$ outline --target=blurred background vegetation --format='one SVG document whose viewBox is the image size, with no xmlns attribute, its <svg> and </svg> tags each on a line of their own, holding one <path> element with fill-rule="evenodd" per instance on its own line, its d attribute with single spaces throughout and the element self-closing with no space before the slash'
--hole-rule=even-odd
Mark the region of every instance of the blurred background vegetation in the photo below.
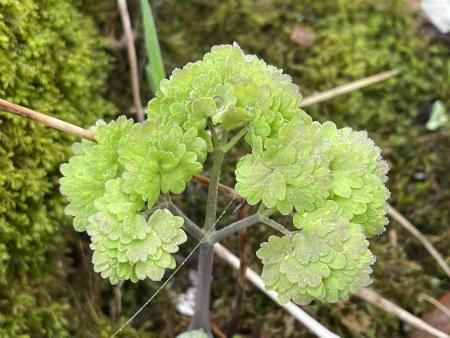
<svg viewBox="0 0 450 338">
<path fill-rule="evenodd" d="M 167 74 L 188 62 L 197 60 L 214 45 L 237 41 L 246 52 L 255 54 L 290 74 L 305 96 L 387 70 L 398 69 L 401 73 L 397 78 L 306 108 L 307 112 L 320 121 L 331 119 L 341 126 L 366 129 L 382 148 L 391 168 L 389 186 L 392 193 L 391 203 L 414 223 L 446 258 L 450 260 L 450 130 L 448 126 L 431 131 L 426 128 L 433 102 L 438 99 L 450 110 L 450 46 L 447 37 L 437 34 L 425 24 L 417 11 L 417 1 L 398 0 L 386 1 L 343 0 L 336 1 L 292 0 L 154 0 L 152 4 Z M 62 215 L 63 200 L 58 193 L 58 166 L 70 153 L 71 138 L 32 123 L 0 113 L 0 337 L 91 337 L 108 336 L 121 320 L 128 319 L 159 285 L 155 283 L 125 283 L 121 291 L 121 312 L 117 291 L 92 271 L 86 238 L 72 230 L 69 219 Z M 0 96 L 86 127 L 99 117 L 111 118 L 119 114 L 133 115 L 127 53 L 123 45 L 120 17 L 115 0 L 29 0 L 23 1 L 5 0 L 0 2 Z M 395 222 L 391 222 L 388 231 L 373 241 L 372 248 L 377 257 L 373 287 L 384 296 L 416 315 L 422 316 L 432 307 L 418 296 L 423 293 L 436 298 L 444 296 L 450 288 L 450 282 L 424 248 Z M 397 319 L 361 301 L 352 299 L 338 304 L 314 304 L 304 308 L 331 330 L 345 337 L 407 337 L 412 329 Z M 238 333 L 245 337 L 307 337 L 311 334 L 265 296 L 249 285 L 246 290 Z M 190 319 L 177 313 L 170 294 L 184 291 L 190 285 L 188 274 L 192 261 L 134 322 L 124 333 L 124 337 L 170 337 L 184 330 Z M 214 272 L 212 322 L 219 327 L 227 325 L 235 297 L 236 273 L 218 259 Z M 146 61 L 138 2 L 129 0 L 128 4 L 135 31 L 143 102 L 152 97 L 145 76 Z M 206 189 L 191 184 L 186 194 L 179 199 L 193 219 L 201 219 Z M 268 232 L 257 227 L 249 230 L 249 261 L 252 268 L 259 269 L 254 253 Z M 232 186 L 234 162 L 246 151 L 244 147 L 233 152 L 227 162 L 223 180 Z M 235 236 L 224 244 L 237 254 L 239 240 Z M 180 253 L 186 255 L 193 242 Z"/>
</svg>

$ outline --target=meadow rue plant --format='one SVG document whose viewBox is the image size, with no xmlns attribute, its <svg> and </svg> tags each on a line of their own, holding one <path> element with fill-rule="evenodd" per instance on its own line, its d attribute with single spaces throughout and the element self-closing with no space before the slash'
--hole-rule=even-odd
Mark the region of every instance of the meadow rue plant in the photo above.
<svg viewBox="0 0 450 338">
<path fill-rule="evenodd" d="M 98 144 L 85 140 L 74 145 L 75 155 L 62 168 L 61 191 L 70 200 L 66 212 L 74 217 L 74 226 L 79 231 L 87 231 L 92 241 L 94 269 L 114 284 L 122 280 L 162 279 L 165 269 L 173 269 L 176 264 L 172 255 L 187 238 L 185 230 L 201 240 L 197 278 L 196 311 L 190 329 L 202 329 L 211 337 L 208 321 L 209 299 L 212 265 L 212 245 L 240 229 L 259 223 L 267 224 L 280 231 L 281 236 L 270 236 L 256 253 L 263 263 L 262 277 L 268 289 L 276 291 L 280 302 L 292 301 L 305 305 L 315 299 L 330 302 L 345 299 L 359 288 L 370 284 L 371 265 L 376 261 L 369 249 L 368 238 L 382 232 L 387 222 L 385 206 L 389 193 L 385 186 L 387 166 L 381 157 L 381 151 L 364 132 L 338 128 L 331 122 L 320 124 L 299 108 L 301 95 L 289 76 L 254 56 L 247 55 L 236 45 L 215 46 L 202 60 L 174 71 L 170 78 L 162 81 L 158 92 L 147 108 L 148 121 L 135 124 L 123 117 L 107 124 L 101 121 L 93 128 Z M 242 138 L 250 146 L 251 152 L 240 159 L 236 166 L 236 190 L 251 205 L 260 205 L 254 215 L 216 230 L 217 188 L 224 155 Z M 204 228 L 200 228 L 170 201 L 170 194 L 181 194 L 194 175 L 201 173 L 208 153 L 213 156 Z M 278 212 L 284 215 L 293 214 L 293 232 L 269 217 Z"/>
</svg>

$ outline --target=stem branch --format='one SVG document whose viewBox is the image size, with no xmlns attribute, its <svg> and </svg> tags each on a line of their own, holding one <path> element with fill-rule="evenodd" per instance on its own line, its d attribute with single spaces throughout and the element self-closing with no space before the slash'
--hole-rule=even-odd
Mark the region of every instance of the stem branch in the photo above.
<svg viewBox="0 0 450 338">
<path fill-rule="evenodd" d="M 172 202 L 169 202 L 168 207 L 169 210 L 178 216 L 182 217 L 184 220 L 184 224 L 183 226 L 185 230 L 189 233 L 195 238 L 200 241 L 204 239 L 204 233 L 202 229 L 195 223 L 182 211 Z"/>
<path fill-rule="evenodd" d="M 221 168 L 225 154 L 221 145 L 217 144 L 216 143 L 213 155 L 213 163 L 211 171 L 211 176 L 209 182 L 208 192 L 204 230 L 208 231 L 215 226 L 217 209 L 217 198 L 218 190 Z M 225 135 L 222 136 L 225 137 Z"/>
<path fill-rule="evenodd" d="M 189 330 L 203 329 L 209 337 L 213 337 L 210 326 L 209 319 L 211 286 L 214 255 L 213 246 L 208 243 L 203 243 L 200 245 L 195 288 L 196 286 L 195 298 L 194 315 L 190 325 Z"/>
<path fill-rule="evenodd" d="M 265 216 L 260 216 L 260 222 L 269 226 L 278 231 L 286 236 L 291 236 L 291 232 L 282 225 L 279 223 Z"/>
<path fill-rule="evenodd" d="M 224 151 L 225 153 L 229 151 L 243 136 L 247 133 L 248 129 L 247 127 L 243 127 L 235 136 L 234 135 L 231 139 L 224 147 Z"/>
<path fill-rule="evenodd" d="M 211 243 L 216 243 L 237 232 L 242 229 L 244 229 L 253 225 L 259 222 L 260 222 L 260 216 L 259 214 L 255 214 L 241 220 L 234 222 L 219 230 L 215 231 L 211 238 Z"/>
</svg>

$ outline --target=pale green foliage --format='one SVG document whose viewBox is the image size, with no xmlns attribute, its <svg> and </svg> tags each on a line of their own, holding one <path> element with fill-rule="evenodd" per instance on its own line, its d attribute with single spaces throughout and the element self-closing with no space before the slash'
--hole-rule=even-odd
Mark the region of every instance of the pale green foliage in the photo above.
<svg viewBox="0 0 450 338">
<path fill-rule="evenodd" d="M 255 56 L 245 55 L 238 46 L 223 45 L 214 47 L 201 61 L 187 64 L 183 69 L 176 69 L 168 80 L 163 80 L 155 98 L 149 104 L 147 113 L 150 118 L 157 116 L 164 116 L 168 119 L 175 119 L 186 130 L 192 127 L 203 130 L 209 117 L 215 125 L 219 125 L 226 130 L 237 128 L 248 124 L 255 125 L 255 132 L 259 135 L 266 137 L 278 129 L 281 124 L 299 112 L 298 103 L 301 98 L 297 86 L 292 83 L 290 77 L 282 74 L 280 70 L 266 64 Z"/>
<path fill-rule="evenodd" d="M 208 335 L 203 332 L 205 331 L 199 330 L 192 330 L 194 331 L 190 331 L 179 334 L 176 338 L 208 338 Z"/>
<path fill-rule="evenodd" d="M 186 182 L 190 181 L 193 175 L 202 172 L 202 163 L 206 157 L 206 143 L 198 134 L 196 128 L 191 128 L 185 131 L 173 120 L 165 124 L 161 118 L 156 118 L 134 126 L 130 133 L 122 140 L 119 161 L 125 168 L 123 176 L 126 183 L 124 188 L 128 192 L 136 192 L 145 200 L 147 200 L 150 208 L 158 198 L 161 191 L 165 193 L 171 192 L 178 194 L 184 191 Z"/>
<path fill-rule="evenodd" d="M 183 220 L 159 209 L 146 221 L 141 212 L 146 204 L 150 209 L 163 193 L 182 193 L 193 175 L 200 173 L 208 150 L 212 149 L 211 138 L 205 129 L 212 126 L 227 131 L 242 127 L 244 139 L 251 146 L 251 153 L 238 160 L 236 171 L 236 190 L 252 205 L 260 203 L 285 215 L 295 211 L 294 224 L 297 230 L 284 237 L 271 236 L 267 243 L 263 243 L 257 254 L 264 264 L 262 278 L 269 289 L 277 291 L 281 302 L 293 301 L 304 304 L 316 299 L 332 302 L 348 298 L 349 294 L 370 283 L 371 265 L 374 261 L 365 238 L 383 232 L 386 221 L 384 203 L 389 194 L 385 186 L 387 167 L 380 154 L 380 150 L 366 134 L 346 128 L 340 130 L 331 122 L 319 124 L 297 106 L 301 96 L 289 77 L 255 57 L 244 54 L 238 46 L 217 46 L 200 61 L 174 71 L 169 80 L 163 80 L 155 98 L 147 106 L 148 121 L 134 125 L 125 119 L 106 125 L 98 125 L 96 131 L 99 145 L 87 141 L 75 148 L 77 154 L 63 168 L 62 190 L 71 202 L 66 211 L 75 216 L 75 227 L 80 230 L 86 229 L 92 240 L 94 269 L 114 284 L 123 279 L 161 279 L 165 269 L 175 267 L 172 255 L 187 238 L 182 228 Z"/>
<path fill-rule="evenodd" d="M 322 136 L 321 125 L 312 121 L 303 111 L 300 115 L 281 127 L 277 135 L 263 142 L 261 137 L 252 136 L 252 154 L 246 155 L 239 161 L 236 172 L 237 183 L 236 190 L 246 198 L 250 204 L 255 204 L 261 201 L 268 207 L 276 207 L 284 214 L 290 213 L 294 206 L 297 211 L 313 209 L 315 205 L 325 200 L 329 195 L 330 178 L 328 172 L 330 142 Z"/>
<path fill-rule="evenodd" d="M 370 282 L 369 275 L 372 271 L 370 265 L 374 262 L 374 258 L 368 248 L 368 241 L 364 239 L 364 235 L 360 225 L 349 222 L 335 202 L 329 201 L 322 206 L 309 213 L 295 215 L 294 225 L 301 230 L 293 233 L 291 238 L 271 236 L 267 242 L 262 244 L 257 254 L 264 264 L 262 276 L 267 288 L 277 291 L 279 301 L 285 303 L 291 299 L 295 302 L 301 304 L 308 304 L 313 298 L 329 302 L 335 302 L 339 299 L 345 299 L 360 287 L 367 286 Z"/>
<path fill-rule="evenodd" d="M 333 198 L 342 208 L 345 215 L 350 219 L 362 225 L 366 235 L 370 237 L 382 232 L 387 221 L 385 214 L 385 201 L 390 195 L 384 184 L 387 179 L 388 168 L 386 163 L 381 157 L 381 151 L 367 135 L 366 131 L 355 132 L 349 128 L 337 129 L 333 123 L 326 123 L 327 134 L 332 137 L 332 159 L 330 165 L 330 174 L 332 181 Z"/>
<path fill-rule="evenodd" d="M 368 237 L 382 232 L 387 221 L 385 214 L 385 200 L 390 196 L 385 184 L 388 167 L 381 157 L 380 150 L 367 136 L 367 132 L 357 132 L 348 128 L 338 129 L 331 121 L 322 125 L 312 121 L 302 113 L 279 129 L 277 134 L 263 142 L 261 137 L 251 135 L 252 153 L 241 158 L 237 165 L 236 174 L 236 190 L 245 197 L 250 204 L 262 203 L 269 208 L 276 206 L 281 213 L 287 215 L 294 209 L 299 212 L 312 210 L 322 205 L 328 199 L 335 200 L 341 207 L 346 217 L 362 225 Z"/>
<path fill-rule="evenodd" d="M 178 251 L 178 246 L 186 241 L 186 235 L 182 228 L 183 222 L 182 218 L 173 216 L 168 212 L 157 210 L 147 221 L 140 213 L 149 197 L 147 188 L 157 181 L 154 194 L 148 202 L 152 206 L 162 191 L 180 192 L 184 190 L 185 182 L 191 178 L 192 174 L 201 170 L 201 164 L 197 162 L 197 158 L 204 159 L 206 150 L 205 141 L 197 136 L 196 130 L 184 132 L 175 126 L 160 126 L 151 122 L 133 125 L 132 121 L 122 117 L 116 121 L 106 124 L 100 120 L 93 129 L 98 143 L 87 141 L 75 144 L 73 148 L 75 154 L 68 163 L 60 166 L 64 177 L 60 179 L 62 193 L 66 195 L 70 203 L 66 208 L 66 213 L 74 216 L 74 228 L 79 231 L 87 231 L 91 238 L 92 244 L 94 269 L 113 284 L 126 279 L 134 281 L 147 278 L 157 281 L 161 280 L 166 268 L 174 269 L 175 262 L 171 254 Z M 131 176 L 135 167 L 142 171 L 142 175 Z M 186 174 L 191 164 L 193 168 Z M 144 170 L 150 167 L 154 171 Z"/>
<path fill-rule="evenodd" d="M 65 210 L 66 214 L 74 216 L 74 226 L 77 231 L 85 231 L 88 221 L 88 217 L 95 212 L 94 203 L 95 199 L 102 196 L 105 190 L 106 181 L 116 178 L 121 174 L 122 168 L 118 162 L 118 155 L 117 153 L 119 140 L 130 131 L 134 121 L 122 117 L 106 125 L 104 121 L 98 121 L 96 125 L 91 130 L 95 132 L 98 145 L 85 139 L 80 143 L 75 143 L 73 146 L 74 156 L 70 158 L 69 163 L 61 165 L 61 171 L 64 176 L 60 181 L 61 187 L 61 192 L 66 195 L 70 203 Z"/>
<path fill-rule="evenodd" d="M 94 271 L 101 273 L 102 277 L 110 279 L 111 283 L 115 284 L 121 280 L 128 279 L 134 282 L 148 278 L 155 281 L 161 280 L 166 268 L 173 269 L 176 265 L 172 253 L 178 252 L 178 246 L 186 241 L 187 237 L 182 227 L 183 223 L 182 218 L 172 215 L 169 211 L 158 210 L 146 221 L 141 214 L 131 212 L 139 206 L 128 201 L 121 204 L 113 201 L 107 208 L 113 210 L 116 206 L 123 211 L 115 214 L 101 211 L 91 216 L 87 231 L 92 240 L 91 247 L 94 251 L 93 257 Z M 120 190 L 121 178 L 107 183 L 113 182 L 114 190 Z M 122 191 L 116 192 L 123 195 Z"/>
</svg>

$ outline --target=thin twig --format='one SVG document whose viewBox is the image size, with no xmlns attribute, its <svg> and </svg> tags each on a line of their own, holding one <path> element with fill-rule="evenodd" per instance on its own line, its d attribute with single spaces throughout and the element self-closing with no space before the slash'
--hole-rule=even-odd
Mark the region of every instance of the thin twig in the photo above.
<svg viewBox="0 0 450 338">
<path fill-rule="evenodd" d="M 280 304 L 277 300 L 277 293 L 273 291 L 267 291 L 263 282 L 259 275 L 251 269 L 247 267 L 246 272 L 246 278 L 254 285 L 289 313 L 298 321 L 301 323 L 317 336 L 323 338 L 338 338 L 340 337 L 330 331 L 318 322 L 294 303 L 290 302 L 286 304 Z M 219 243 L 214 245 L 214 250 L 217 255 L 231 265 L 234 269 L 239 269 L 240 263 L 239 259 L 225 247 Z"/>
<path fill-rule="evenodd" d="M 362 88 L 385 80 L 397 76 L 400 71 L 394 70 L 384 72 L 365 78 L 328 90 L 307 97 L 300 102 L 300 107 L 304 107 L 312 105 L 321 102 L 326 101 L 337 96 L 352 92 Z"/>
<path fill-rule="evenodd" d="M 427 323 L 421 319 L 413 315 L 407 311 L 397 305 L 386 299 L 373 290 L 368 288 L 361 288 L 355 295 L 359 298 L 364 300 L 393 315 L 406 322 L 412 326 L 423 331 L 440 338 L 449 338 L 450 336 L 443 332 L 435 328 Z"/>
<path fill-rule="evenodd" d="M 441 255 L 428 240 L 414 225 L 393 207 L 388 204 L 388 214 L 409 232 L 420 241 L 420 242 L 425 248 L 432 256 L 436 260 L 440 267 L 444 270 L 446 274 L 450 277 L 450 270 L 449 266 L 445 260 Z"/>
<path fill-rule="evenodd" d="M 22 106 L 0 99 L 0 109 L 4 110 L 11 113 L 39 122 L 45 125 L 64 132 L 78 137 L 87 139 L 95 142 L 95 137 L 93 133 L 87 130 L 59 119 L 38 112 Z"/>
<path fill-rule="evenodd" d="M 234 199 L 239 203 L 245 201 L 245 198 L 237 193 L 234 189 L 223 184 L 219 182 L 218 189 L 228 197 L 232 199 Z M 192 180 L 199 184 L 205 186 L 209 186 L 209 178 L 206 177 L 201 175 L 194 175 Z"/>
<path fill-rule="evenodd" d="M 220 328 L 215 324 L 211 322 L 210 325 L 211 325 L 211 329 L 215 336 L 217 336 L 217 338 L 226 338 L 230 336 L 225 335 Z"/>
<path fill-rule="evenodd" d="M 119 38 L 121 39 L 117 39 L 112 35 L 108 36 L 108 43 L 110 48 L 113 49 L 122 49 L 127 48 L 127 40 L 125 34 L 124 34 Z M 138 37 L 138 32 L 134 31 L 133 32 L 133 40 L 135 41 Z"/>
<path fill-rule="evenodd" d="M 430 303 L 438 309 L 448 317 L 450 318 L 450 309 L 436 299 L 426 294 L 422 293 L 421 293 L 418 298 L 421 299 L 428 301 Z"/>
<path fill-rule="evenodd" d="M 130 65 L 131 84 L 132 86 L 133 98 L 137 113 L 137 118 L 141 123 L 144 119 L 144 113 L 141 99 L 140 94 L 138 73 L 137 60 L 136 52 L 134 44 L 134 38 L 127 6 L 126 0 L 117 0 L 117 2 L 119 9 L 127 44 L 127 48 Z"/>
</svg>

